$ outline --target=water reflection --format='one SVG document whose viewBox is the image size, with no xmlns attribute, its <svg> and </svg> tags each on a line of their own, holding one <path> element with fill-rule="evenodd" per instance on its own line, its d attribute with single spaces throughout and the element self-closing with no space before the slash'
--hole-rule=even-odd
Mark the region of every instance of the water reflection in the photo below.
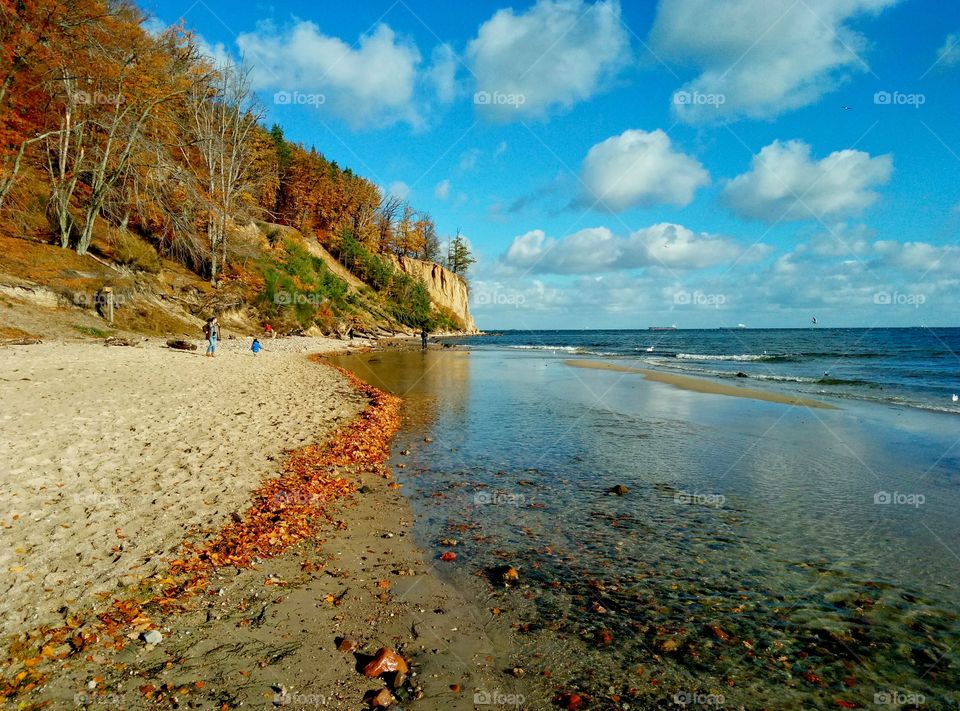
<svg viewBox="0 0 960 711">
<path fill-rule="evenodd" d="M 866 411 L 818 411 L 683 391 L 631 375 L 566 368 L 558 358 L 490 352 L 379 353 L 337 360 L 368 381 L 405 397 L 408 425 L 397 446 L 413 450 L 400 477 L 417 513 L 415 533 L 420 544 L 435 550 L 441 540 L 457 539 L 458 565 L 442 569 L 466 588 L 474 573 L 483 576 L 494 605 L 513 618 L 528 652 L 523 663 L 564 689 L 579 689 L 593 696 L 596 708 L 663 708 L 682 699 L 721 694 L 727 708 L 853 708 L 873 705 L 877 694 L 922 694 L 928 708 L 947 708 L 957 703 L 954 679 L 957 662 L 960 560 L 949 553 L 960 548 L 955 513 L 960 501 L 955 483 L 941 462 L 952 438 L 932 420 L 906 435 L 895 423 Z M 881 493 L 925 495 L 922 506 L 875 500 Z M 520 570 L 520 584 L 505 587 L 498 571 L 506 564 Z M 607 492 L 618 483 L 629 490 L 621 497 Z M 416 447 L 426 434 L 435 441 L 430 447 Z"/>
</svg>

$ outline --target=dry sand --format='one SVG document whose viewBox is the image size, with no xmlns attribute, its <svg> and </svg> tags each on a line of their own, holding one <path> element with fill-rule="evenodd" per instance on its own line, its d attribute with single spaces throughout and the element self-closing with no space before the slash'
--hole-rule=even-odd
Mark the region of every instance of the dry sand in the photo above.
<svg viewBox="0 0 960 711">
<path fill-rule="evenodd" d="M 342 349 L 348 344 L 324 339 L 281 339 L 267 344 L 267 351 L 255 356 L 249 352 L 249 340 L 226 341 L 217 358 L 167 349 L 156 339 L 134 347 L 106 347 L 98 343 L 53 343 L 0 349 L 0 450 L 4 453 L 0 471 L 0 636 L 63 621 L 66 615 L 98 603 L 97 593 L 112 591 L 154 571 L 177 548 L 191 527 L 214 527 L 248 502 L 250 492 L 266 477 L 277 476 L 283 451 L 323 439 L 334 426 L 355 416 L 366 403 L 338 373 L 308 361 L 302 351 Z"/>
<path fill-rule="evenodd" d="M 569 359 L 564 361 L 566 365 L 574 367 L 605 370 L 620 372 L 641 374 L 648 380 L 668 384 L 681 389 L 710 394 L 717 394 L 750 399 L 822 409 L 837 409 L 832 404 L 822 402 L 775 392 L 729 385 L 700 378 L 685 376 L 601 361 Z"/>
</svg>

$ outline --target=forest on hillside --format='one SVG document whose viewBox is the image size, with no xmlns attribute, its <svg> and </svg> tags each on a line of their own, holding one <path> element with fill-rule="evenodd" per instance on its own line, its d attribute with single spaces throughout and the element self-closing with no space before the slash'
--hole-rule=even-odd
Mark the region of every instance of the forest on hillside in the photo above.
<svg viewBox="0 0 960 711">
<path fill-rule="evenodd" d="M 474 261 L 462 236 L 442 240 L 431 217 L 311 148 L 288 141 L 279 125 L 265 126 L 264 112 L 249 84 L 247 71 L 242 66 L 215 66 L 201 51 L 201 42 L 182 25 L 155 32 L 146 30 L 146 17 L 134 4 L 109 0 L 0 0 L 0 223 L 13 234 L 47 239 L 82 255 L 95 248 L 98 235 L 105 234 L 114 254 L 132 265 L 147 267 L 159 255 L 179 262 L 216 285 L 235 272 L 255 271 L 253 281 L 267 286 L 286 275 L 293 286 L 341 296 L 341 288 L 316 260 L 305 272 L 290 263 L 302 258 L 298 246 L 284 239 L 267 264 L 239 228 L 254 223 L 277 223 L 314 237 L 356 274 L 389 297 L 410 301 L 396 311 L 402 322 L 417 326 L 423 319 L 424 293 L 377 255 L 392 254 L 439 262 L 463 275 Z M 298 319 L 304 324 L 314 317 L 309 312 Z"/>
</svg>

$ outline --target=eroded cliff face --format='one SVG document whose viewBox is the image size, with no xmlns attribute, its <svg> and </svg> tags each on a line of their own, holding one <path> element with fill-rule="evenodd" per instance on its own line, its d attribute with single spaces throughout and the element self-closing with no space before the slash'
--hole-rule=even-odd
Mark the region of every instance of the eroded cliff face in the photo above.
<svg viewBox="0 0 960 711">
<path fill-rule="evenodd" d="M 461 277 L 435 263 L 404 257 L 392 257 L 394 264 L 402 271 L 424 283 L 434 304 L 450 309 L 463 323 L 467 332 L 477 332 L 478 330 L 469 309 L 469 294 L 466 281 Z"/>
</svg>

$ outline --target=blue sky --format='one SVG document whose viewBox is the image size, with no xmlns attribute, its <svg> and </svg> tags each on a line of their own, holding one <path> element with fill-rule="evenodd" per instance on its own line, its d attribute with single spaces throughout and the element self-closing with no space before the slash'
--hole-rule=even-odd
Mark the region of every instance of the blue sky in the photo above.
<svg viewBox="0 0 960 711">
<path fill-rule="evenodd" d="M 814 314 L 824 326 L 957 325 L 960 274 L 960 5 L 929 0 L 660 0 L 656 2 L 557 0 L 464 3 L 391 1 L 251 3 L 177 0 L 141 4 L 163 24 L 184 20 L 217 56 L 244 57 L 270 122 L 280 122 L 289 138 L 315 147 L 432 215 L 444 235 L 463 229 L 479 260 L 471 271 L 473 311 L 481 328 L 642 328 L 656 323 L 692 327 L 733 326 L 805 326 Z"/>
</svg>

